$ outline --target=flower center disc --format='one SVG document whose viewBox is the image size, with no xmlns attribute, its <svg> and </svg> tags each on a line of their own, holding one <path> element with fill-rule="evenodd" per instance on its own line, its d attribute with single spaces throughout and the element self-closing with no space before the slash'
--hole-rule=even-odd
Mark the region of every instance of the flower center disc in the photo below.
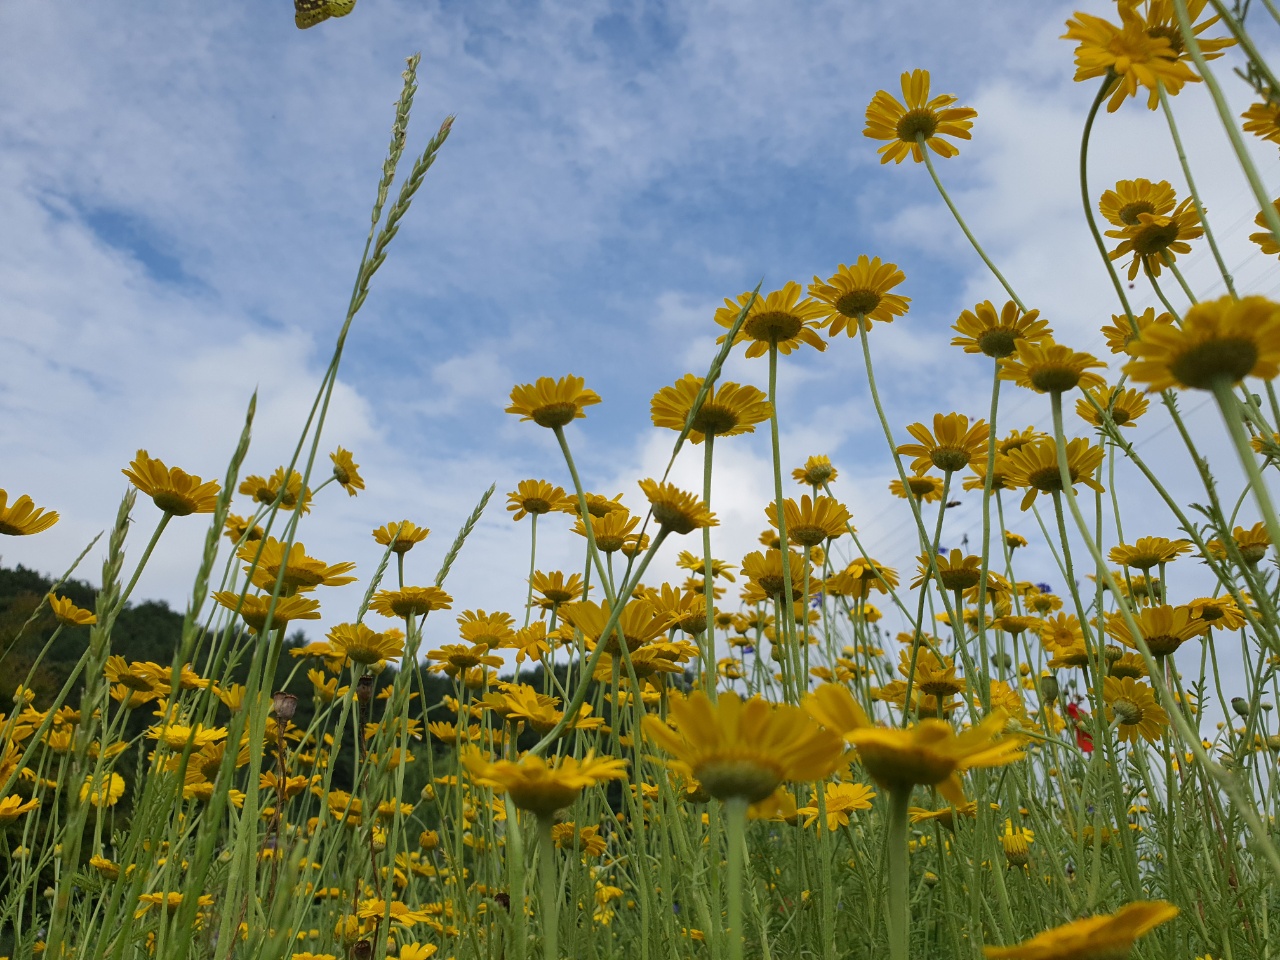
<svg viewBox="0 0 1280 960">
<path fill-rule="evenodd" d="M 738 426 L 738 417 L 734 410 L 707 402 L 703 404 L 693 421 L 692 428 L 706 435 L 714 436 L 728 433 Z"/>
<path fill-rule="evenodd" d="M 744 331 L 750 339 L 771 343 L 789 340 L 797 335 L 803 326 L 803 322 L 792 314 L 782 311 L 765 311 L 748 318 L 744 324 Z"/>
<path fill-rule="evenodd" d="M 933 136 L 938 126 L 938 117 L 930 110 L 919 108 L 907 112 L 897 124 L 896 129 L 899 139 L 909 143 L 916 143 L 918 135 L 922 135 L 927 140 Z"/>
<path fill-rule="evenodd" d="M 1226 378 L 1232 383 L 1240 381 L 1252 370 L 1257 360 L 1257 347 L 1252 341 L 1242 338 L 1211 340 L 1190 349 L 1172 361 L 1169 370 L 1178 381 L 1192 388 L 1209 389 L 1217 378 Z"/>
<path fill-rule="evenodd" d="M 575 417 L 577 410 L 576 404 L 567 402 L 547 404 L 532 411 L 531 417 L 538 425 L 548 428 L 563 426 L 571 422 Z"/>
<path fill-rule="evenodd" d="M 1126 225 L 1136 225 L 1140 222 L 1139 215 L 1145 213 L 1154 215 L 1155 207 L 1148 200 L 1138 200 L 1122 207 L 1118 215 L 1119 219 Z"/>
<path fill-rule="evenodd" d="M 874 290 L 866 289 L 855 289 L 840 296 L 835 302 L 836 309 L 846 317 L 855 318 L 869 314 L 877 308 L 881 300 L 880 294 Z"/>
</svg>

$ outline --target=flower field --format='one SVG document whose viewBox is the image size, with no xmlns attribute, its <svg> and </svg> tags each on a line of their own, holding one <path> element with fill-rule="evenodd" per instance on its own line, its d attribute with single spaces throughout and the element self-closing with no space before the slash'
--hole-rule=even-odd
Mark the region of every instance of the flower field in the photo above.
<svg viewBox="0 0 1280 960">
<path fill-rule="evenodd" d="M 198 478 L 141 450 L 122 470 L 132 487 L 105 539 L 80 556 L 106 554 L 90 609 L 56 586 L 12 635 L 0 632 L 0 671 L 13 695 L 0 718 L 0 956 L 127 960 L 412 960 L 1009 958 L 1013 960 L 1249 960 L 1276 956 L 1280 932 L 1280 725 L 1277 471 L 1280 467 L 1280 304 L 1234 283 L 1195 184 L 1219 172 L 1193 169 L 1179 148 L 1178 95 L 1194 85 L 1210 95 L 1258 211 L 1247 238 L 1269 259 L 1280 253 L 1280 209 L 1249 154 L 1254 138 L 1280 145 L 1280 86 L 1253 37 L 1280 27 L 1272 0 L 1117 0 L 1109 19 L 1078 12 L 1066 24 L 1082 98 L 1093 97 L 1080 142 L 1081 213 L 1116 295 L 1099 356 L 1072 348 L 991 260 L 946 188 L 946 160 L 983 146 L 980 116 L 915 68 L 866 106 L 863 148 L 936 186 L 957 231 L 988 267 L 990 296 L 955 317 L 949 349 L 991 382 L 985 418 L 945 410 L 909 425 L 884 401 L 876 379 L 877 331 L 912 322 L 909 277 L 873 252 L 815 266 L 814 281 L 730 292 L 706 323 L 720 346 L 705 364 L 652 395 L 652 426 L 672 447 L 666 474 L 635 478 L 627 500 L 600 494 L 574 460 L 608 374 L 560 371 L 511 388 L 506 413 L 554 442 L 562 455 L 505 495 L 509 520 L 528 533 L 528 576 L 519 610 L 456 610 L 448 574 L 481 516 L 505 506 L 490 487 L 469 516 L 393 518 L 370 534 L 382 553 L 358 607 L 336 612 L 325 590 L 358 581 L 354 562 L 308 551 L 308 519 L 366 488 L 357 457 L 324 433 L 348 334 L 454 124 L 448 117 L 419 155 L 405 155 L 419 59 L 410 58 L 344 323 L 295 448 L 267 452 L 280 466 L 267 477 L 247 473 L 257 396 L 224 476 Z M 896 470 L 890 489 L 917 561 L 910 570 L 883 563 L 842 498 L 841 464 L 823 453 L 785 464 L 778 441 L 789 358 L 845 350 L 862 364 L 851 390 L 873 412 Z M 158 542 L 178 523 L 208 528 L 190 603 L 161 658 L 133 659 L 122 618 Z M 760 504 L 758 550 L 725 558 L 712 484 L 721 447 L 750 432 L 769 437 L 772 501 Z M 1188 189 L 1146 179 L 1092 183 L 1088 150 L 1129 112 L 1149 110 L 1168 124 Z M 1170 494 L 1166 459 L 1145 456 L 1139 442 L 1159 411 L 1196 467 L 1197 503 Z M 0 535 L 38 537 L 60 519 L 38 492 L 0 491 Z M 1134 528 L 1115 490 L 1118 464 L 1173 521 L 1162 531 Z M 981 539 L 944 546 L 942 524 L 963 491 L 981 501 Z M 1205 249 L 1220 267 L 1224 294 L 1199 297 L 1179 267 Z M 43 660 L 76 630 L 86 641 L 58 686 L 36 681 Z M 1062 589 L 1035 582 L 1018 518 L 1054 563 Z M 300 28 L 350 13 L 354 0 L 298 1 Z M 1052 429 L 1012 427 L 1001 407 L 1031 399 Z M 702 488 L 685 490 L 669 478 L 679 452 L 702 461 Z M 1182 411 L 1189 395 L 1217 411 L 1213 433 L 1200 435 Z M 573 569 L 543 567 L 548 536 L 573 543 Z M 1224 84 L 1248 84 L 1256 101 L 1241 117 L 1227 107 Z M 756 385 L 724 379 L 726 361 L 744 353 L 757 372 Z M 460 528 L 435 572 L 418 546 Z M 685 580 L 657 582 L 654 558 L 674 558 Z M 310 643 L 289 635 L 323 616 L 335 624 Z M 1164 309 L 1133 307 L 1139 287 Z"/>
</svg>

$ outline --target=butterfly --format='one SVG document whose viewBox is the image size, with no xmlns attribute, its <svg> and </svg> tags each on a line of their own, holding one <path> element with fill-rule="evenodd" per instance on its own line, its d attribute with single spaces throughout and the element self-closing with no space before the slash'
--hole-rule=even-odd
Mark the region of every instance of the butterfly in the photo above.
<svg viewBox="0 0 1280 960">
<path fill-rule="evenodd" d="M 306 29 L 332 17 L 340 17 L 345 16 L 353 10 L 356 0 L 294 0 L 295 6 L 295 24 L 300 29 Z"/>
</svg>

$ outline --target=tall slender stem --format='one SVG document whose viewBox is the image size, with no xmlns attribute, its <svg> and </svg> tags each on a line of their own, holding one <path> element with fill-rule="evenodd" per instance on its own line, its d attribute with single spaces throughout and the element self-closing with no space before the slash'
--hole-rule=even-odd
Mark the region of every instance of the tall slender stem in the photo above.
<svg viewBox="0 0 1280 960">
<path fill-rule="evenodd" d="M 745 797 L 735 797 L 726 801 L 724 806 L 728 847 L 727 858 L 728 873 L 727 882 L 727 921 L 726 935 L 730 960 L 743 960 L 743 925 L 742 918 L 743 872 L 746 815 L 748 803 Z"/>
<path fill-rule="evenodd" d="M 889 791 L 889 816 L 885 838 L 888 860 L 887 923 L 890 960 L 908 960 L 909 954 L 908 843 L 908 812 L 911 791 L 910 787 L 899 787 Z"/>
<path fill-rule="evenodd" d="M 936 187 L 945 203 L 968 240 L 988 268 L 1004 288 L 1010 297 L 1023 312 L 1027 309 L 1010 284 L 986 253 L 970 230 L 936 174 L 923 134 L 917 134 L 917 141 L 927 169 Z"/>
</svg>

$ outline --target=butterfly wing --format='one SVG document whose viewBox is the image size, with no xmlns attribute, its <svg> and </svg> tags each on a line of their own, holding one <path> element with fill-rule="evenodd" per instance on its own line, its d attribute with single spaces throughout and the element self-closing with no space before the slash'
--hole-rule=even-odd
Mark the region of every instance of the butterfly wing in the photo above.
<svg viewBox="0 0 1280 960">
<path fill-rule="evenodd" d="M 357 0 L 327 0 L 325 8 L 329 16 L 337 18 L 345 16 L 352 12 Z"/>
</svg>

